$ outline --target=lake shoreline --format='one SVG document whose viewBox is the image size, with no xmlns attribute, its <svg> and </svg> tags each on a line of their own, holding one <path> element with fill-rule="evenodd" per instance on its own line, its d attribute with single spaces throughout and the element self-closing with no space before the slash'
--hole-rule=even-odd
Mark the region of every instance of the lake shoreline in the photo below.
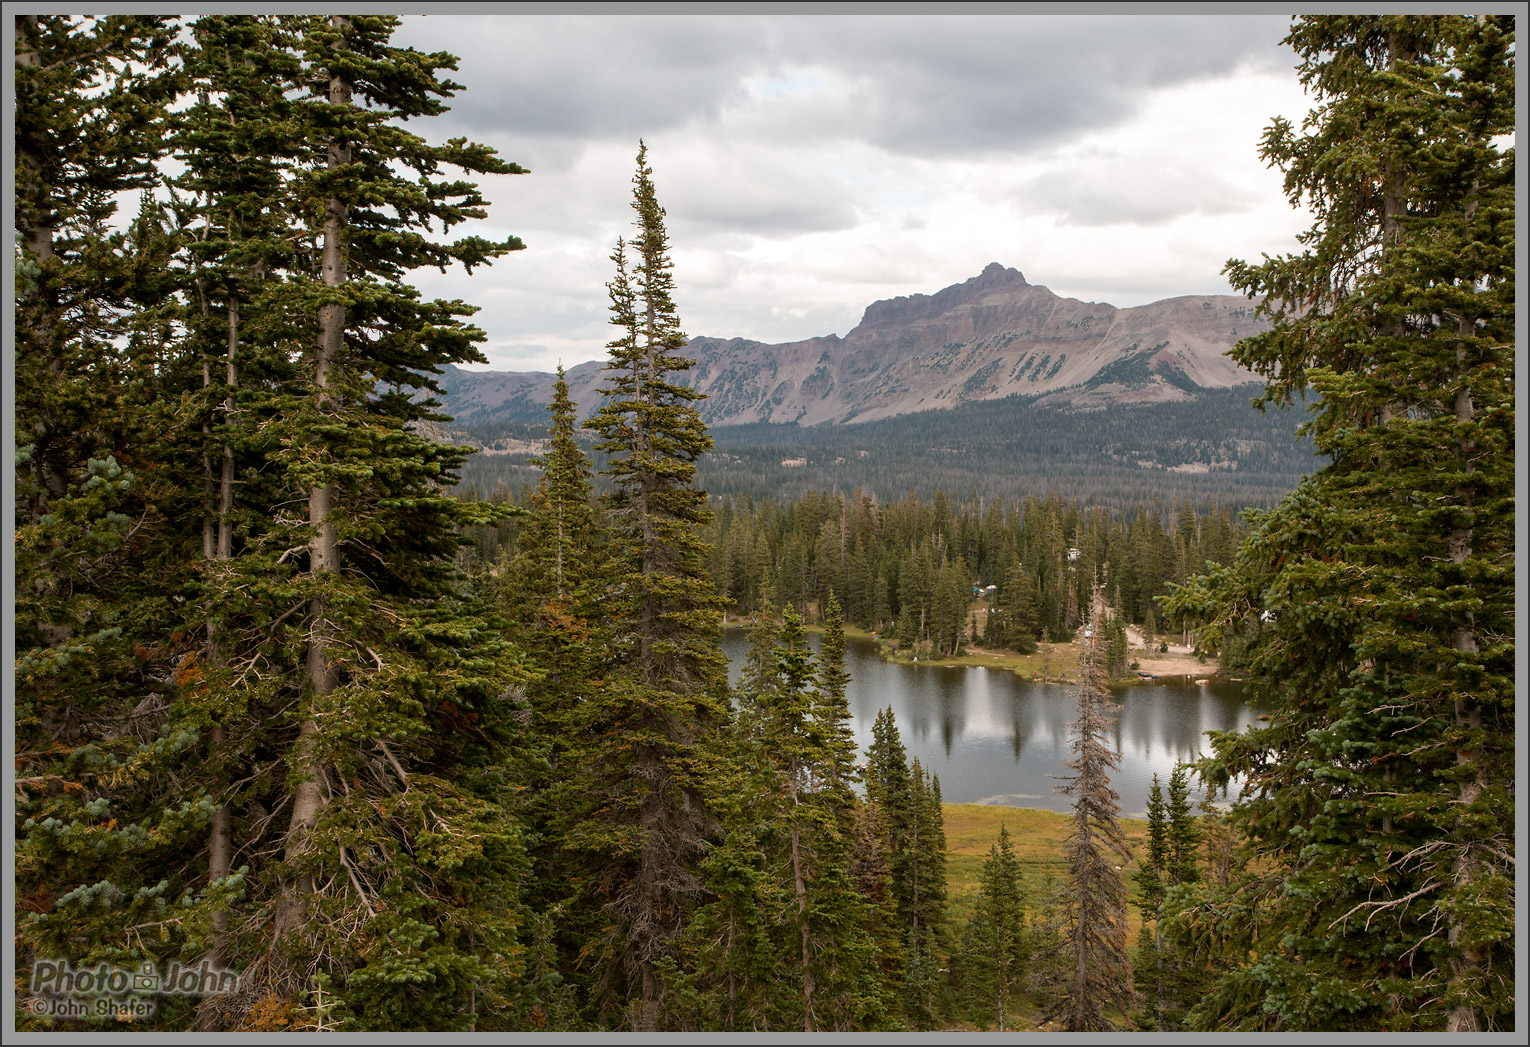
<svg viewBox="0 0 1530 1047">
<path fill-rule="evenodd" d="M 922 658 L 903 655 L 890 648 L 889 641 L 873 632 L 848 624 L 844 626 L 845 637 L 872 643 L 882 661 L 898 665 L 936 667 L 979 667 L 1009 671 L 1030 682 L 1075 685 L 1079 682 L 1078 667 L 1082 646 L 1077 639 L 1064 642 L 1038 642 L 1037 651 L 1030 655 L 967 644 L 960 655 L 942 658 Z M 1197 654 L 1191 647 L 1167 642 L 1168 651 L 1148 648 L 1138 628 L 1129 624 L 1126 629 L 1130 647 L 1128 664 L 1134 666 L 1125 677 L 1110 682 L 1114 686 L 1146 684 L 1164 678 L 1203 681 L 1221 675 L 1222 667 L 1218 659 Z M 754 623 L 741 619 L 724 623 L 724 628 L 746 630 Z M 809 632 L 822 632 L 822 626 L 814 624 L 803 627 Z"/>
</svg>

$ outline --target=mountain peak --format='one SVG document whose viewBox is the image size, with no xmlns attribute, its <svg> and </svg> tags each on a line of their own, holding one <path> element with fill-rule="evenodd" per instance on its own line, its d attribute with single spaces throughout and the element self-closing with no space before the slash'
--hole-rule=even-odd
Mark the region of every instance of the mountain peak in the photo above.
<svg viewBox="0 0 1530 1047">
<path fill-rule="evenodd" d="M 692 338 L 685 353 L 698 361 L 684 381 L 706 397 L 701 408 L 708 424 L 860 422 L 1014 396 L 1083 408 L 1194 399 L 1201 391 L 1259 381 L 1224 355 L 1239 339 L 1269 329 L 1245 297 L 1190 295 L 1126 309 L 1057 296 L 1044 286 L 1029 284 L 1018 270 L 994 262 L 971 278 L 928 295 L 916 294 L 873 303 L 860 324 L 842 338 L 829 336 L 773 345 L 742 339 Z M 447 411 L 459 417 L 545 419 L 552 388 L 551 375 L 455 372 L 447 375 Z M 602 362 L 589 362 L 567 372 L 582 417 L 598 407 Z"/>
<path fill-rule="evenodd" d="M 878 301 L 867 307 L 857 329 L 862 329 L 889 323 L 900 323 L 936 317 L 984 292 L 1001 289 L 1018 289 L 1030 286 L 1020 271 L 1006 267 L 997 262 L 991 262 L 978 275 L 958 284 L 951 285 L 931 295 L 917 294 Z"/>
</svg>

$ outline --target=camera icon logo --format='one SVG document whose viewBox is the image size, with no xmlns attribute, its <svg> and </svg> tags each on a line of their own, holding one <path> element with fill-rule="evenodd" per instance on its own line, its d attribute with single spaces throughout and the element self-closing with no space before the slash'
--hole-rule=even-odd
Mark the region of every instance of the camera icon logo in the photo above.
<svg viewBox="0 0 1530 1047">
<path fill-rule="evenodd" d="M 133 990 L 143 992 L 155 992 L 159 990 L 161 982 L 159 974 L 152 963 L 146 961 L 141 966 L 138 972 L 133 975 Z"/>
</svg>

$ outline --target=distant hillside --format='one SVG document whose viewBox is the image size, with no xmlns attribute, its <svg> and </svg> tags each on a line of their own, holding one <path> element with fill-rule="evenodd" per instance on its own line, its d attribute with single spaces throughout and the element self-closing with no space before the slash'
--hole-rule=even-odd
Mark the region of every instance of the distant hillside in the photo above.
<svg viewBox="0 0 1530 1047">
<path fill-rule="evenodd" d="M 697 363 L 685 380 L 708 395 L 700 410 L 713 427 L 765 422 L 801 424 L 864 422 L 934 409 L 952 409 L 968 403 L 1022 396 L 1042 405 L 1102 406 L 1187 402 L 1206 389 L 1223 389 L 1257 380 L 1223 355 L 1240 338 L 1266 329 L 1247 300 L 1232 296 L 1187 296 L 1127 309 L 1059 297 L 1044 287 L 1028 283 L 1019 271 L 993 263 L 973 278 L 930 295 L 915 295 L 872 303 L 852 332 L 778 344 L 711 337 L 692 338 L 687 350 Z M 472 372 L 453 369 L 445 378 L 447 412 L 466 423 L 539 421 L 551 396 L 552 375 L 534 372 Z M 571 392 L 584 416 L 594 409 L 603 363 L 589 362 L 569 370 Z"/>
<path fill-rule="evenodd" d="M 697 483 L 713 494 L 763 499 L 796 497 L 810 491 L 867 489 L 886 501 L 914 495 L 929 500 L 937 488 L 954 495 L 1011 498 L 1054 491 L 1094 505 L 1127 506 L 1142 500 L 1215 502 L 1232 509 L 1274 503 L 1320 463 L 1309 442 L 1297 442 L 1293 429 L 1306 416 L 1301 410 L 1257 412 L 1248 405 L 1254 386 L 1202 392 L 1195 400 L 1095 411 L 1019 398 L 974 403 L 956 411 L 932 410 L 860 424 L 803 426 L 760 423 L 712 428 L 715 448 L 698 462 Z M 457 427 L 451 437 L 487 449 L 469 460 L 462 474 L 464 483 L 483 493 L 535 483 L 540 474 L 532 461 L 546 433 L 546 419 L 536 422 L 492 423 Z"/>
</svg>

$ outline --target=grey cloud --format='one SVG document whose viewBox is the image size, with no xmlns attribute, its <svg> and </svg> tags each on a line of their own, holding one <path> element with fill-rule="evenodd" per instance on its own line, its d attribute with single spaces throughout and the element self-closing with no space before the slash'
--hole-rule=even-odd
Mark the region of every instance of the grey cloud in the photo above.
<svg viewBox="0 0 1530 1047">
<path fill-rule="evenodd" d="M 521 138 L 535 154 L 538 140 L 634 139 L 698 121 L 711 122 L 729 108 L 749 104 L 746 79 L 806 67 L 821 66 L 857 84 L 846 96 L 795 108 L 789 125 L 759 128 L 808 139 L 829 137 L 865 140 L 899 154 L 986 153 L 1047 146 L 1130 117 L 1142 92 L 1234 71 L 1244 64 L 1289 64 L 1274 45 L 1288 22 L 1275 16 L 765 16 L 440 16 L 406 19 L 395 41 L 460 55 L 459 81 L 467 85 L 447 119 L 461 130 L 495 142 Z M 547 150 L 552 163 L 567 162 L 568 146 Z"/>
<path fill-rule="evenodd" d="M 1273 44 L 1285 24 L 1283 19 L 1137 16 L 1021 17 L 842 18 L 815 39 L 838 46 L 819 50 L 823 60 L 864 76 L 860 116 L 865 136 L 890 151 L 915 155 L 1007 152 L 1053 145 L 1080 133 L 1110 126 L 1132 116 L 1144 92 L 1234 71 L 1245 63 L 1279 59 Z"/>
<path fill-rule="evenodd" d="M 747 54 L 758 32 L 750 27 L 755 20 L 741 17 L 644 18 L 633 17 L 465 15 L 405 18 L 394 42 L 424 50 L 446 50 L 459 57 L 459 72 L 452 77 L 467 88 L 452 100 L 448 122 L 466 130 L 537 139 L 635 138 L 716 114 L 727 101 L 739 94 L 739 54 Z M 549 160 L 568 162 L 567 149 L 549 149 Z"/>
</svg>

